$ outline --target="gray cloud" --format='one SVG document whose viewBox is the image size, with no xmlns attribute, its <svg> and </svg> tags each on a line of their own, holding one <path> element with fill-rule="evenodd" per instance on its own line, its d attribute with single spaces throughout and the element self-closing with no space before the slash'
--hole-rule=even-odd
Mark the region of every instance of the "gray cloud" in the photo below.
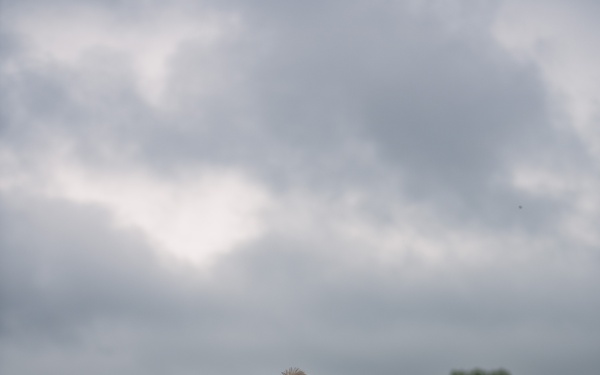
<svg viewBox="0 0 600 375">
<path fill-rule="evenodd" d="M 65 207 L 57 202 L 31 204 L 22 203 L 3 205 L 3 215 L 12 217 L 11 224 L 3 227 L 2 295 L 3 367 L 9 373 L 33 373 L 41 371 L 36 361 L 24 361 L 21 353 L 30 353 L 49 369 L 75 372 L 87 367 L 93 374 L 128 369 L 153 373 L 198 371 L 202 372 L 275 371 L 289 363 L 300 363 L 315 372 L 340 373 L 384 372 L 388 371 L 443 372 L 453 366 L 508 366 L 515 371 L 536 373 L 556 369 L 584 369 L 595 365 L 593 357 L 582 357 L 581 349 L 597 345 L 597 332 L 589 329 L 596 324 L 598 275 L 593 268 L 575 270 L 558 260 L 537 259 L 537 264 L 503 264 L 491 269 L 443 268 L 434 274 L 417 264 L 403 272 L 391 274 L 386 266 L 354 265 L 343 257 L 353 251 L 318 248 L 319 244 L 299 243 L 292 247 L 287 239 L 264 241 L 222 260 L 209 284 L 186 274 L 184 269 L 174 274 L 163 271 L 143 248 L 143 241 L 131 234 L 126 237 L 106 231 L 106 216 L 87 208 Z M 30 230 L 37 234 L 35 238 L 26 235 Z"/>
<path fill-rule="evenodd" d="M 179 2 L 170 6 L 144 2 L 60 2 L 61 11 L 87 20 L 73 27 L 53 23 L 53 10 L 40 2 L 3 2 L 5 13 L 0 42 L 2 89 L 0 160 L 0 373 L 12 374 L 65 373 L 192 374 L 277 373 L 290 366 L 299 366 L 309 374 L 446 373 L 455 368 L 504 367 L 516 374 L 560 374 L 570 371 L 592 373 L 598 367 L 599 241 L 593 227 L 600 214 L 594 187 L 600 186 L 592 151 L 538 62 L 516 58 L 491 32 L 505 2 L 489 7 L 466 1 L 445 5 L 432 1 L 409 4 L 336 2 Z M 219 257 L 209 270 L 169 260 L 144 226 L 120 223 L 122 212 L 114 201 L 88 198 L 77 187 L 116 186 L 109 194 L 124 194 L 128 182 L 118 176 L 146 173 L 147 192 L 162 183 L 174 186 L 167 194 L 179 195 L 177 171 L 205 167 L 240 170 L 253 177 L 275 207 L 259 218 L 267 229 Z M 73 164 L 90 173 L 81 177 L 70 169 Z M 206 230 L 201 223 L 191 223 L 194 232 Z"/>
</svg>

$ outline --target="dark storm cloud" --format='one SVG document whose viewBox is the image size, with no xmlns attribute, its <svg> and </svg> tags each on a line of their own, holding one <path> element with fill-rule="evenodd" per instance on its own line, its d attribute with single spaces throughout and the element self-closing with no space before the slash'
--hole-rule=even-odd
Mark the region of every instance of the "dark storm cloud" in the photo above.
<svg viewBox="0 0 600 375">
<path fill-rule="evenodd" d="M 369 7 L 321 4 L 259 6 L 245 8 L 244 35 L 207 52 L 195 46 L 193 41 L 182 45 L 171 62 L 172 74 L 168 92 L 189 105 L 180 118 L 166 120 L 190 125 L 180 132 L 160 126 L 142 146 L 154 162 L 208 159 L 223 163 L 244 164 L 273 178 L 297 182 L 297 176 L 324 184 L 336 183 L 328 177 L 336 173 L 338 182 L 360 184 L 373 179 L 371 166 L 350 148 L 357 139 L 370 143 L 389 168 L 386 173 L 402 177 L 406 188 L 429 199 L 450 194 L 461 200 L 479 198 L 478 203 L 495 198 L 488 194 L 492 179 L 502 176 L 512 156 L 555 151 L 567 134 L 556 137 L 548 126 L 546 94 L 536 68 L 513 60 L 501 50 L 483 27 L 451 31 L 428 13 L 410 14 L 400 7 L 377 3 Z M 207 94 L 197 91 L 199 74 L 220 77 L 216 89 Z M 567 147 L 568 153 L 578 149 L 576 145 Z M 318 160 L 322 168 L 312 168 Z"/>
<path fill-rule="evenodd" d="M 97 314 L 104 317 L 134 309 L 145 310 L 150 313 L 158 307 L 152 300 L 153 296 L 162 295 L 160 304 L 168 303 L 168 293 L 160 293 L 165 280 L 148 258 L 144 243 L 133 234 L 117 236 L 107 223 L 107 219 L 103 212 L 90 208 L 80 208 L 58 201 L 45 201 L 26 196 L 10 195 L 3 198 L 2 250 L 3 331 L 9 335 L 26 329 L 31 334 L 44 336 L 48 333 L 48 339 L 53 341 L 52 331 L 58 334 L 74 334 L 81 324 L 87 324 Z M 37 234 L 29 237 L 29 232 Z"/>
<path fill-rule="evenodd" d="M 399 6 L 380 2 L 365 8 L 357 4 L 311 3 L 296 5 L 260 3 L 228 3 L 225 10 L 242 13 L 242 33 L 208 50 L 193 40 L 184 42 L 169 62 L 170 72 L 165 94 L 182 102 L 185 110 L 167 117 L 144 104 L 134 91 L 129 67 L 109 54 L 91 56 L 79 70 L 23 71 L 13 97 L 38 125 L 76 135 L 86 155 L 95 149 L 98 136 L 124 149 L 133 144 L 153 165 L 167 167 L 201 159 L 223 164 L 242 164 L 276 181 L 294 184 L 299 180 L 324 184 L 362 184 L 383 178 L 373 175 L 374 166 L 351 148 L 369 142 L 388 167 L 386 174 L 403 178 L 403 187 L 427 199 L 449 195 L 455 199 L 479 199 L 478 203 L 495 198 L 487 194 L 491 180 L 504 172 L 507 154 L 543 152 L 555 146 L 549 143 L 544 92 L 535 69 L 508 59 L 482 26 L 452 32 L 428 12 L 412 14 Z M 107 82 L 98 90 L 85 87 L 99 80 Z M 203 92 L 203 77 L 217 77 Z"/>
<path fill-rule="evenodd" d="M 219 163 L 242 165 L 259 173 L 276 186 L 295 186 L 299 183 L 337 192 L 347 186 L 389 186 L 391 181 L 401 181 L 399 189 L 420 200 L 433 202 L 454 220 L 468 218 L 496 225 L 510 225 L 510 218 L 501 213 L 518 202 L 539 207 L 527 224 L 533 231 L 555 225 L 563 203 L 527 197 L 510 186 L 508 173 L 515 162 L 543 157 L 552 161 L 569 159 L 569 166 L 590 164 L 585 150 L 571 132 L 554 130 L 550 117 L 550 104 L 539 71 L 531 64 L 516 61 L 498 46 L 484 23 L 474 25 L 465 21 L 474 15 L 464 8 L 465 27 L 454 29 L 444 24 L 443 17 L 424 11 L 410 13 L 400 6 L 378 3 L 365 7 L 356 4 L 309 3 L 301 5 L 243 6 L 243 35 L 207 52 L 192 42 L 182 45 L 171 62 L 173 71 L 168 92 L 187 104 L 183 117 L 170 120 L 190 125 L 183 132 L 159 127 L 142 147 L 149 159 L 158 164 L 206 159 Z M 203 75 L 221 77 L 219 88 L 206 94 L 196 90 L 203 82 L 194 78 Z M 484 9 L 475 13 L 485 19 L 492 10 Z M 374 159 L 365 156 L 363 148 L 373 151 Z"/>
<path fill-rule="evenodd" d="M 46 163 L 35 164 L 55 142 L 66 141 L 74 150 L 72 156 L 89 168 L 143 164 L 168 181 L 174 168 L 199 164 L 237 167 L 256 173 L 278 198 L 299 187 L 318 197 L 339 196 L 350 187 L 366 194 L 361 220 L 376 226 L 394 223 L 396 202 L 433 211 L 431 226 L 440 225 L 472 246 L 468 233 L 485 238 L 472 262 L 460 260 L 449 244 L 445 264 L 430 263 L 419 255 L 393 265 L 376 260 L 377 246 L 346 238 L 331 229 L 336 213 L 309 210 L 314 227 L 299 234 L 290 229 L 272 232 L 221 257 L 207 273 L 182 265 L 164 266 L 144 232 L 116 227 L 108 208 L 3 188 L 18 180 L 6 170 L 0 177 L 0 372 L 10 374 L 65 373 L 192 374 L 276 373 L 293 364 L 310 374 L 447 373 L 453 368 L 505 367 L 517 374 L 591 373 L 600 366 L 595 351 L 599 346 L 598 251 L 563 234 L 560 225 L 572 208 L 571 195 L 537 195 L 517 190 L 509 181 L 509 170 L 518 163 L 542 160 L 544 165 L 584 174 L 594 166 L 572 132 L 555 129 L 552 116 L 563 109 L 549 109 L 549 92 L 536 66 L 512 59 L 489 34 L 495 7 L 479 7 L 473 2 L 458 2 L 453 12 L 428 1 L 410 10 L 405 3 L 235 1 L 164 4 L 149 2 L 90 1 L 76 6 L 109 15 L 115 24 L 136 29 L 144 19 L 179 6 L 193 19 L 210 10 L 239 16 L 241 26 L 212 45 L 198 37 L 183 38 L 166 61 L 163 108 L 150 103 L 137 86 L 140 79 L 130 55 L 104 47 L 87 51 L 81 59 L 68 62 L 26 57 L 33 42 L 4 22 L 0 47 L 2 62 L 2 123 L 0 151 L 18 156 L 18 169 L 48 170 Z M 49 10 L 43 2 L 4 2 L 3 6 L 17 21 L 32 10 Z M 408 212 L 397 225 L 398 231 L 420 225 Z M 444 242 L 448 235 L 434 230 L 424 233 Z M 417 242 L 402 246 L 418 255 L 422 250 Z M 66 0 L 58 5 L 70 11 L 76 4 Z M 304 213 L 290 210 L 289 218 Z"/>
</svg>

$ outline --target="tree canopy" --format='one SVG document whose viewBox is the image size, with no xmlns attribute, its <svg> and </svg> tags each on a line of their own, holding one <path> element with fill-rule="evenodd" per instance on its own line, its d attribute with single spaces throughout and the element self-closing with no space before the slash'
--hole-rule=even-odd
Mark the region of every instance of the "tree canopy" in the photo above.
<svg viewBox="0 0 600 375">
<path fill-rule="evenodd" d="M 512 375 L 508 371 L 504 369 L 500 369 L 488 371 L 477 368 L 469 371 L 461 370 L 453 370 L 450 375 Z"/>
<path fill-rule="evenodd" d="M 288 369 L 287 369 L 280 374 L 284 375 L 306 375 L 305 372 L 296 367 L 292 367 Z"/>
</svg>

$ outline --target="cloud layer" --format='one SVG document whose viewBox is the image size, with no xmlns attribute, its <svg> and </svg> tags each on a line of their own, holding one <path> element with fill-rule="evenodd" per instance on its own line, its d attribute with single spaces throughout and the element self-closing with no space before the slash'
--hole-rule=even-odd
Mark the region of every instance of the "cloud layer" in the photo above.
<svg viewBox="0 0 600 375">
<path fill-rule="evenodd" d="M 515 374 L 593 373 L 599 367 L 600 317 L 600 138 L 597 128 L 599 92 L 593 83 L 600 70 L 595 49 L 600 32 L 589 16 L 597 6 L 591 2 L 477 1 L 340 2 L 209 1 L 53 2 L 3 1 L 0 37 L 1 112 L 0 139 L 0 371 L 4 374 L 79 373 L 178 374 L 276 374 L 293 365 L 311 374 L 448 373 L 453 369 L 505 367 Z"/>
</svg>

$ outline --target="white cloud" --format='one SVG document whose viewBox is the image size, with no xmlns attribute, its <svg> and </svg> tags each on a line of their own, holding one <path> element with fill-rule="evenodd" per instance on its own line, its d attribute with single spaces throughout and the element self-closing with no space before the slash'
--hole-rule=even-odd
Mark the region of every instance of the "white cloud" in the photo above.
<svg viewBox="0 0 600 375">
<path fill-rule="evenodd" d="M 260 236 L 265 229 L 261 214 L 270 204 L 268 191 L 257 182 L 238 170 L 214 167 L 210 167 L 181 170 L 169 176 L 159 175 L 145 168 L 133 165 L 109 168 L 97 168 L 77 162 L 69 153 L 64 151 L 45 154 L 32 166 L 19 165 L 18 158 L 5 151 L 3 161 L 6 171 L 0 178 L 0 187 L 4 190 L 18 190 L 47 197 L 63 199 L 77 203 L 97 205 L 111 213 L 117 226 L 131 228 L 142 231 L 155 247 L 182 260 L 201 267 L 210 265 L 216 255 L 227 252 L 240 244 Z"/>
<path fill-rule="evenodd" d="M 600 79 L 600 52 L 596 47 L 600 41 L 600 30 L 595 18 L 586 13 L 586 8 L 574 3 L 554 1 L 543 2 L 537 1 L 508 1 L 502 8 L 493 31 L 496 39 L 510 51 L 517 58 L 535 63 L 539 68 L 548 86 L 555 97 L 555 104 L 566 108 L 571 119 L 569 126 L 573 126 L 594 155 L 600 160 L 600 133 L 597 126 L 597 120 L 600 115 L 598 108 L 600 101 L 600 87 L 596 84 Z M 565 127 L 564 121 L 557 122 L 557 126 Z"/>
<path fill-rule="evenodd" d="M 63 9 L 59 6 L 55 8 L 42 8 L 37 11 L 23 14 L 9 21 L 12 25 L 12 30 L 27 41 L 27 51 L 19 63 L 25 65 L 32 64 L 59 63 L 73 68 L 88 63 L 85 57 L 98 51 L 106 51 L 113 55 L 123 56 L 132 66 L 140 94 L 150 103 L 157 106 L 164 104 L 164 91 L 170 68 L 170 60 L 183 43 L 193 41 L 196 48 L 201 47 L 209 51 L 224 38 L 240 32 L 240 20 L 237 15 L 208 10 L 200 12 L 188 12 L 170 7 L 145 12 L 142 17 L 134 17 L 124 20 L 102 8 L 87 6 L 80 6 Z"/>
</svg>

